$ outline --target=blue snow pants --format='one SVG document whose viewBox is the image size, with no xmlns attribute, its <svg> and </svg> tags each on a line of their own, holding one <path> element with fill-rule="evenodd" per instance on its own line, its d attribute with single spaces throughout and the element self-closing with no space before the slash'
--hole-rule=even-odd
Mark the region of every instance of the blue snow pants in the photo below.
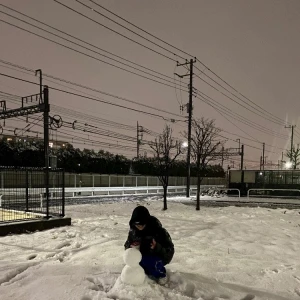
<svg viewBox="0 0 300 300">
<path fill-rule="evenodd" d="M 163 263 L 162 259 L 156 256 L 148 255 L 143 255 L 140 263 L 141 267 L 145 270 L 145 272 L 148 276 L 153 277 L 157 279 L 166 276 L 166 270 Z"/>
</svg>

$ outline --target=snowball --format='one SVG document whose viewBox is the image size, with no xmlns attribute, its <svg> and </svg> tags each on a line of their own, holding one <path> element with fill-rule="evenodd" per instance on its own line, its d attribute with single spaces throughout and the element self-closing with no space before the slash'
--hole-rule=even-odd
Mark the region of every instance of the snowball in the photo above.
<svg viewBox="0 0 300 300">
<path fill-rule="evenodd" d="M 139 250 L 138 250 L 134 248 L 128 248 L 124 253 L 123 257 L 124 261 L 125 264 L 129 266 L 134 267 L 139 266 L 139 262 L 141 261 L 142 256 Z"/>
<path fill-rule="evenodd" d="M 123 268 L 123 269 L 121 273 L 121 281 L 126 284 L 135 285 L 141 285 L 144 283 L 145 277 L 145 273 L 143 268 L 139 266 L 135 267 L 131 267 L 127 265 Z"/>
</svg>

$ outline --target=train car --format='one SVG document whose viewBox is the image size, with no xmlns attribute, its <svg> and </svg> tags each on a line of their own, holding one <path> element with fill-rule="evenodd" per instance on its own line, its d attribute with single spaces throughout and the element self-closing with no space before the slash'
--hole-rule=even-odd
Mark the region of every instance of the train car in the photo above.
<svg viewBox="0 0 300 300">
<path fill-rule="evenodd" d="M 251 189 L 251 195 L 264 196 L 282 196 L 280 197 L 288 196 L 300 196 L 300 170 L 234 170 L 230 170 L 228 176 L 228 188 L 236 188 L 240 189 L 242 196 L 246 196 L 249 190 Z"/>
</svg>

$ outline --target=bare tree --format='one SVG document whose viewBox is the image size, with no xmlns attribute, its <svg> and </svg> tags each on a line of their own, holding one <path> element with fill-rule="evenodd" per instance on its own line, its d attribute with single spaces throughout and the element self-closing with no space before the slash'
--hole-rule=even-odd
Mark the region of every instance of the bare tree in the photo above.
<svg viewBox="0 0 300 300">
<path fill-rule="evenodd" d="M 182 153 L 181 148 L 181 143 L 175 139 L 172 135 L 172 128 L 166 125 L 164 129 L 162 134 L 160 135 L 151 143 L 149 145 L 152 149 L 154 153 L 154 157 L 159 171 L 158 177 L 163 187 L 164 191 L 164 204 L 163 209 L 167 211 L 167 190 L 169 182 L 169 177 L 170 169 L 178 156 Z"/>
<path fill-rule="evenodd" d="M 294 146 L 293 147 L 291 152 L 291 150 L 287 151 L 286 156 L 291 160 L 289 161 L 293 164 L 292 165 L 291 167 L 294 169 L 297 169 L 300 164 L 300 149 L 298 144 L 297 148 L 296 150 Z"/>
<path fill-rule="evenodd" d="M 224 153 L 222 155 L 222 148 L 225 142 L 226 141 L 220 141 L 220 135 L 221 129 L 217 128 L 214 121 L 209 119 L 201 118 L 202 119 L 194 120 L 192 122 L 191 150 L 191 155 L 196 164 L 197 176 L 197 199 L 196 210 L 200 210 L 200 187 L 202 179 L 201 175 L 203 170 L 205 170 L 208 164 L 215 160 L 219 159 Z"/>
</svg>

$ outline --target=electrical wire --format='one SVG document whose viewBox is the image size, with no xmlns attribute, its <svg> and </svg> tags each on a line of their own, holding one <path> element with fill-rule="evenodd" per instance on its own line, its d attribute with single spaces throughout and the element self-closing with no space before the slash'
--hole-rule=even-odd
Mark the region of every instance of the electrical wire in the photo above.
<svg viewBox="0 0 300 300">
<path fill-rule="evenodd" d="M 170 79 L 172 80 L 173 78 L 165 74 L 159 72 L 150 68 L 144 66 L 130 60 L 124 58 L 111 52 L 97 46 L 68 33 L 39 20 L 7 6 L 2 4 L 0 4 L 0 6 L 2 6 L 12 11 L 30 19 L 41 24 L 61 33 L 81 42 L 88 45 L 93 47 L 101 51 L 106 53 L 123 60 L 139 67 L 160 75 Z"/>
<path fill-rule="evenodd" d="M 105 25 L 83 14 L 68 6 L 62 3 L 57 0 L 52 0 L 64 7 L 72 11 L 97 24 L 127 39 L 134 43 L 135 43 L 149 50 L 166 58 L 175 62 L 176 62 L 176 60 L 162 53 L 150 48 L 150 47 L 144 45 L 132 39 Z"/>
<path fill-rule="evenodd" d="M 148 105 L 137 102 L 130 99 L 114 95 L 110 93 L 102 91 L 102 90 L 92 88 L 85 85 L 80 84 L 61 78 L 45 73 L 43 73 L 43 77 L 49 78 L 72 85 L 88 90 L 99 93 L 103 95 L 111 97 L 120 100 L 137 105 L 151 109 L 161 112 L 169 114 L 176 117 L 182 118 L 182 116 L 178 114 L 174 113 Z M 34 74 L 29 74 L 33 76 L 34 76 L 35 70 L 6 61 L 0 59 L 0 62 L 14 67 L 23 70 L 33 73 Z M 62 85 L 60 86 L 67 87 L 65 86 L 55 82 L 55 84 Z M 82 92 L 78 90 L 74 89 L 73 90 L 80 92 Z M 48 81 L 54 83 L 54 82 L 48 79 Z M 69 87 L 68 87 L 66 88 L 73 89 Z M 91 94 L 86 94 L 89 95 Z"/>
<path fill-rule="evenodd" d="M 127 107 L 123 105 L 112 103 L 108 101 L 97 99 L 99 98 L 95 98 L 86 96 L 60 89 L 49 86 L 50 89 L 60 92 L 87 99 L 94 101 L 103 103 L 121 108 L 141 113 L 160 118 L 165 119 L 165 117 L 164 116 L 148 112 L 132 108 Z M 6 74 L 2 73 L 0 73 L 0 76 L 2 76 L 13 79 L 28 83 L 36 85 L 40 85 L 39 84 L 31 81 L 20 78 Z"/>
</svg>

